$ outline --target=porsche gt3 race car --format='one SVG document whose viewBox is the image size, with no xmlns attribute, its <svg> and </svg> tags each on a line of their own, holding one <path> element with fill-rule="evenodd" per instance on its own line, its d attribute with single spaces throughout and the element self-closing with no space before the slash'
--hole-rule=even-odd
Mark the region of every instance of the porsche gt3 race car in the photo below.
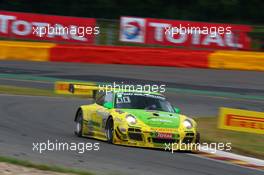
<svg viewBox="0 0 264 175">
<path fill-rule="evenodd" d="M 67 89 L 72 93 L 89 93 L 94 99 L 94 104 L 83 105 L 79 107 L 74 118 L 75 126 L 75 134 L 80 137 L 89 137 L 105 141 L 114 144 L 142 147 L 159 148 L 164 148 L 165 144 L 182 143 L 187 144 L 199 142 L 200 137 L 197 131 L 197 123 L 192 119 L 179 113 L 179 109 L 174 107 L 166 100 L 165 96 L 159 93 L 150 92 L 124 91 L 120 91 L 116 90 L 112 91 L 98 91 L 98 87 L 71 84 L 65 87 Z"/>
</svg>

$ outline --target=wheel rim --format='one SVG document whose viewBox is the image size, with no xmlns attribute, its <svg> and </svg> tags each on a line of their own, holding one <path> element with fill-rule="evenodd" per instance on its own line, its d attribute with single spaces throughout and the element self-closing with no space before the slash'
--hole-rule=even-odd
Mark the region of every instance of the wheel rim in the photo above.
<svg viewBox="0 0 264 175">
<path fill-rule="evenodd" d="M 82 123 L 80 113 L 76 122 L 76 132 L 79 133 L 80 133 L 82 128 L 81 129 L 82 126 L 81 121 Z"/>
<path fill-rule="evenodd" d="M 78 132 L 79 133 L 81 129 L 81 125 L 80 122 L 76 122 L 76 132 Z"/>
<path fill-rule="evenodd" d="M 76 131 L 75 132 L 79 134 L 80 134 L 80 133 L 82 130 L 82 113 L 80 112 L 79 111 L 78 116 L 76 122 L 75 129 Z"/>
</svg>

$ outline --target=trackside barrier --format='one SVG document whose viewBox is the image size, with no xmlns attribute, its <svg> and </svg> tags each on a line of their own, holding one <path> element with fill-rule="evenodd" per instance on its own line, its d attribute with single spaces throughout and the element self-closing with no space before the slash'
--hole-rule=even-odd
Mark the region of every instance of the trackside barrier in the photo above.
<svg viewBox="0 0 264 175">
<path fill-rule="evenodd" d="M 209 64 L 209 68 L 225 69 L 229 69 L 248 70 L 255 70 L 264 71 L 264 53 L 262 52 L 257 52 L 239 51 L 215 51 L 214 53 L 210 54 L 208 59 Z"/>
<path fill-rule="evenodd" d="M 51 43 L 30 42 L 25 42 L 5 41 L 0 41 L 0 60 L 6 59 L 7 60 L 19 60 L 38 61 L 49 61 L 50 53 L 50 48 L 54 47 L 56 45 Z"/>
<path fill-rule="evenodd" d="M 224 129 L 237 131 L 253 133 L 264 134 L 264 112 L 260 112 L 254 111 L 245 110 L 229 108 L 221 107 L 219 113 L 219 117 L 218 126 L 220 129 Z"/>
<path fill-rule="evenodd" d="M 59 94 L 72 95 L 84 95 L 89 97 L 93 97 L 94 93 L 94 91 L 99 90 L 98 86 L 94 83 L 90 83 L 76 82 L 65 82 L 57 81 L 59 82 L 55 82 L 55 88 L 54 86 L 55 92 L 55 93 Z"/>
<path fill-rule="evenodd" d="M 264 71 L 264 52 L 230 51 L 202 51 L 181 49 L 169 48 L 145 48 L 139 47 L 117 46 L 87 46 L 54 44 L 39 42 L 29 42 L 7 41 L 0 41 L 0 60 L 4 59 L 11 60 L 45 61 L 66 62 L 81 62 L 86 63 L 109 64 L 132 64 L 136 65 L 159 66 L 186 67 L 185 68 L 191 67 L 202 68 L 227 69 L 252 70 Z"/>
<path fill-rule="evenodd" d="M 103 64 L 129 64 L 140 65 L 163 66 L 188 67 L 193 67 L 208 68 L 208 61 L 207 63 L 208 54 L 212 53 L 209 51 L 196 51 L 176 49 L 162 48 L 152 48 L 132 47 L 100 46 L 77 46 L 57 45 L 51 49 L 51 54 L 50 61 L 77 62 L 85 62 Z"/>
</svg>

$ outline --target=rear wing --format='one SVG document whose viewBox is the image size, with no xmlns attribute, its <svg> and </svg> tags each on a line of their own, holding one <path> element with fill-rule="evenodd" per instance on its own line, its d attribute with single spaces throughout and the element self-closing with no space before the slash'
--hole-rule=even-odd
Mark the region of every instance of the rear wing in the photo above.
<svg viewBox="0 0 264 175">
<path fill-rule="evenodd" d="M 59 82 L 55 82 L 55 93 L 60 94 L 72 95 L 76 95 L 85 96 L 89 98 L 95 98 L 98 91 L 99 92 L 110 92 L 114 91 L 119 92 L 146 92 L 150 93 L 152 91 L 147 91 L 131 90 L 130 87 L 134 85 L 128 85 L 127 88 L 125 84 L 125 88 L 116 88 L 111 86 L 113 85 L 105 85 L 101 86 L 94 83 L 90 83 L 74 82 L 67 82 L 57 81 Z"/>
<path fill-rule="evenodd" d="M 103 88 L 93 83 L 87 83 L 69 82 L 64 82 L 58 81 L 60 82 L 55 82 L 55 93 L 59 94 L 74 95 L 87 96 L 90 98 L 95 98 L 96 94 L 98 90 L 103 90 Z"/>
</svg>

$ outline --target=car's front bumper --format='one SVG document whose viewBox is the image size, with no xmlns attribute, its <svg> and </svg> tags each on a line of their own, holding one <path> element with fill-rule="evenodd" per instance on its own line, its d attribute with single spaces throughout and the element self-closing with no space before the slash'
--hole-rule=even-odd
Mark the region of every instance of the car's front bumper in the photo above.
<svg viewBox="0 0 264 175">
<path fill-rule="evenodd" d="M 150 129 L 135 128 L 131 127 L 125 129 L 123 128 L 116 127 L 115 132 L 115 136 L 114 143 L 117 144 L 134 146 L 141 147 L 159 148 L 164 149 L 168 149 L 168 144 L 171 148 L 172 149 L 177 150 L 177 148 L 182 150 L 186 147 L 185 151 L 186 150 L 192 150 L 194 146 L 190 146 L 193 145 L 199 141 L 199 135 L 196 131 L 195 129 L 186 131 L 177 129 L 152 128 Z M 159 137 L 161 136 L 159 135 L 163 136 L 165 137 Z"/>
</svg>

